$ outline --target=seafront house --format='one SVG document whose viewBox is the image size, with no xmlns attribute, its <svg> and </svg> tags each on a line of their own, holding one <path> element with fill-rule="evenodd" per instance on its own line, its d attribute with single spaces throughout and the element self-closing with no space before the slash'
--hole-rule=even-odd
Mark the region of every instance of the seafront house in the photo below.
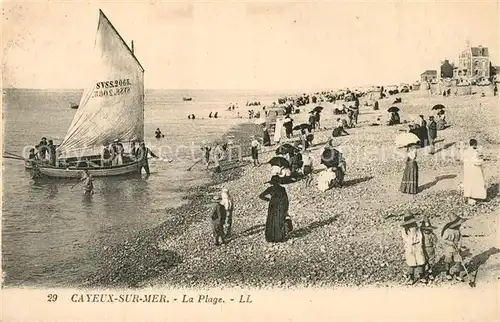
<svg viewBox="0 0 500 322">
<path fill-rule="evenodd" d="M 437 71 L 435 70 L 427 70 L 421 74 L 421 82 L 432 82 L 437 80 Z"/>
<path fill-rule="evenodd" d="M 489 52 L 487 47 L 483 47 L 480 45 L 476 47 L 471 47 L 469 42 L 467 43 L 465 49 L 460 53 L 457 66 L 454 70 L 454 78 L 461 78 L 472 79 L 489 78 L 490 74 L 490 65 Z"/>
<path fill-rule="evenodd" d="M 440 77 L 443 78 L 452 78 L 454 75 L 454 65 L 452 64 L 450 64 L 449 60 L 446 59 L 441 65 L 440 68 Z"/>
</svg>

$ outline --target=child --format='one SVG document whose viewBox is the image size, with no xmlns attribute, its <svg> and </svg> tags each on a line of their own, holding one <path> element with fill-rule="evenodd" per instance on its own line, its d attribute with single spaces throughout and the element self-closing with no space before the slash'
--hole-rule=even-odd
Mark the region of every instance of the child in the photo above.
<svg viewBox="0 0 500 322">
<path fill-rule="evenodd" d="M 302 171 L 305 181 L 305 185 L 307 188 L 310 184 L 313 178 L 312 179 L 312 174 L 313 166 L 312 168 L 313 163 L 312 159 L 308 152 L 304 151 L 303 155 L 302 156 Z"/>
<path fill-rule="evenodd" d="M 441 233 L 445 247 L 444 250 L 444 259 L 446 267 L 446 276 L 447 280 L 452 280 L 454 276 L 459 281 L 463 282 L 463 273 L 460 269 L 461 257 L 459 251 L 461 244 L 461 239 L 460 226 L 466 220 L 457 216 L 455 219 L 445 225 Z"/>
<path fill-rule="evenodd" d="M 232 197 L 231 197 L 227 188 L 223 188 L 221 192 L 221 195 L 222 199 L 221 203 L 224 207 L 226 211 L 226 219 L 225 221 L 227 226 L 226 227 L 225 237 L 228 238 L 230 237 L 232 228 L 232 214 L 233 216 L 234 205 Z"/>
<path fill-rule="evenodd" d="M 402 235 L 404 246 L 406 263 L 408 266 L 408 272 L 406 276 L 406 283 L 412 285 L 420 279 L 421 283 L 426 281 L 422 277 L 423 266 L 425 263 L 425 259 L 422 242 L 423 238 L 421 231 L 418 228 L 417 223 L 413 214 L 407 213 L 404 217 L 403 223 L 401 224 L 402 230 Z"/>
<path fill-rule="evenodd" d="M 90 174 L 86 168 L 84 171 L 84 173 L 80 181 L 84 181 L 85 195 L 92 195 L 94 194 L 93 187 L 94 189 L 93 182 L 93 178 Z"/>
<path fill-rule="evenodd" d="M 212 200 L 215 204 L 214 208 L 213 208 L 211 216 L 213 235 L 215 239 L 215 245 L 218 246 L 220 245 L 219 238 L 223 244 L 225 243 L 223 226 L 226 218 L 226 213 L 225 208 L 221 201 L 222 201 L 221 195 L 215 195 Z"/>
<path fill-rule="evenodd" d="M 256 136 L 252 136 L 251 148 L 251 152 L 254 165 L 254 167 L 259 166 L 260 166 L 260 164 L 258 158 L 258 150 L 260 146 L 260 142 L 254 137 Z"/>
<path fill-rule="evenodd" d="M 433 269 L 436 262 L 436 250 L 435 252 L 437 241 L 437 237 L 433 231 L 436 227 L 432 226 L 428 218 L 424 218 L 422 222 L 420 227 L 423 234 L 423 240 L 424 252 L 426 263 L 424 268 L 426 276 L 430 281 L 434 280 Z"/>
</svg>

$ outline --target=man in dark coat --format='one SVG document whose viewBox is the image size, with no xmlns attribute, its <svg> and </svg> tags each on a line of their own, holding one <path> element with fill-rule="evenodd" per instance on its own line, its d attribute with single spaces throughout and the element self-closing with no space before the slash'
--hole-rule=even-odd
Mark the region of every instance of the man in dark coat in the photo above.
<svg viewBox="0 0 500 322">
<path fill-rule="evenodd" d="M 53 145 L 53 140 L 49 140 L 48 142 L 47 149 L 49 153 L 49 163 L 51 166 L 55 166 L 56 164 L 56 148 L 54 144 Z"/>
<path fill-rule="evenodd" d="M 435 148 L 435 140 L 437 137 L 437 124 L 434 119 L 434 116 L 429 116 L 428 129 L 427 131 L 430 148 L 430 154 L 434 154 Z"/>
<path fill-rule="evenodd" d="M 226 210 L 224 206 L 221 202 L 222 200 L 221 196 L 217 195 L 213 197 L 214 207 L 212 211 L 211 216 L 213 235 L 215 239 L 215 245 L 218 246 L 220 245 L 219 240 L 220 239 L 223 245 L 225 243 L 224 224 L 226 220 Z"/>
<path fill-rule="evenodd" d="M 136 158 L 139 162 L 139 166 L 138 170 L 139 174 L 141 173 L 142 169 L 143 168 L 144 168 L 147 175 L 151 174 L 150 173 L 148 161 L 148 155 L 150 155 L 153 157 L 157 158 L 157 157 L 150 149 L 146 147 L 144 142 L 141 142 L 139 147 L 136 151 Z"/>
</svg>

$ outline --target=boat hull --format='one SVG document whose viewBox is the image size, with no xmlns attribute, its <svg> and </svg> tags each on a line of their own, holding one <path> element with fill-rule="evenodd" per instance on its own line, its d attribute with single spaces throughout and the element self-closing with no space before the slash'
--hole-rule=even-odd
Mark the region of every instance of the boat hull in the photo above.
<svg viewBox="0 0 500 322">
<path fill-rule="evenodd" d="M 102 177 L 117 176 L 135 173 L 138 173 L 139 162 L 130 163 L 118 166 L 98 167 L 71 167 L 65 168 L 46 166 L 40 166 L 40 173 L 45 176 L 55 178 L 81 178 L 83 170 L 88 170 L 90 174 L 94 177 Z"/>
</svg>

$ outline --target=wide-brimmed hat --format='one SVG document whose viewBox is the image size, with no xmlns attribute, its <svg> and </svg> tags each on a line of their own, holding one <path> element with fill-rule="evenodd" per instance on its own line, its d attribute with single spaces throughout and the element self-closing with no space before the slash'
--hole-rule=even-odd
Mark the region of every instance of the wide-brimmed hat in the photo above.
<svg viewBox="0 0 500 322">
<path fill-rule="evenodd" d="M 443 237 L 445 230 L 450 229 L 454 229 L 458 228 L 461 224 L 465 222 L 468 219 L 458 216 L 455 217 L 455 218 L 446 224 L 444 226 L 441 232 L 441 234 Z"/>
<path fill-rule="evenodd" d="M 119 139 L 115 139 L 115 140 L 112 141 L 114 142 L 119 142 Z"/>
<path fill-rule="evenodd" d="M 213 202 L 219 202 L 223 199 L 222 198 L 219 194 L 216 194 L 216 196 L 215 194 L 211 200 Z"/>
<path fill-rule="evenodd" d="M 409 211 L 408 211 L 404 214 L 403 221 L 401 224 L 402 227 L 414 224 L 417 224 L 417 222 L 415 218 L 415 214 Z"/>
<path fill-rule="evenodd" d="M 434 226 L 433 226 L 430 221 L 427 217 L 424 217 L 424 218 L 421 223 L 420 226 L 421 229 L 432 230 L 438 228 Z"/>
</svg>

